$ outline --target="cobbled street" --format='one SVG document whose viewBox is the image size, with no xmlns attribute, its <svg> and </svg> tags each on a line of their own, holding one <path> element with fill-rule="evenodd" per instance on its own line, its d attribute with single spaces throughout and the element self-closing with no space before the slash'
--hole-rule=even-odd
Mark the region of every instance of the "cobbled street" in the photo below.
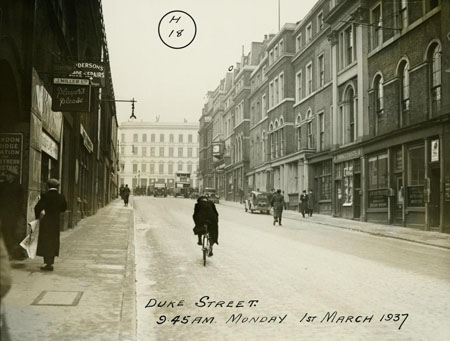
<svg viewBox="0 0 450 341">
<path fill-rule="evenodd" d="M 244 213 L 244 209 L 220 204 L 216 205 L 219 212 L 219 244 L 204 268 L 200 248 L 192 231 L 193 226 L 192 215 L 195 201 L 190 199 L 134 197 L 135 219 L 137 319 L 137 340 L 232 340 L 275 340 L 328 339 L 338 340 L 423 339 L 444 340 L 450 333 L 447 317 L 450 311 L 450 255 L 448 250 L 326 226 L 306 220 L 283 219 L 283 226 L 273 226 L 269 215 Z"/>
</svg>

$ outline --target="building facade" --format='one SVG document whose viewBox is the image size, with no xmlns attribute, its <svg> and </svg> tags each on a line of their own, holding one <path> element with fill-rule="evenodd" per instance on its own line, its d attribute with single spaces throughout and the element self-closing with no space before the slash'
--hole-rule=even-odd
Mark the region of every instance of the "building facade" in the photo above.
<svg viewBox="0 0 450 341">
<path fill-rule="evenodd" d="M 190 173 L 191 188 L 198 188 L 197 172 L 198 168 L 199 151 L 198 132 L 199 124 L 187 122 L 182 123 L 162 122 L 141 122 L 133 120 L 121 123 L 119 127 L 120 164 L 119 185 L 128 185 L 132 190 L 145 189 L 145 193 L 151 190 L 156 183 L 165 183 L 170 193 L 174 189 L 176 172 Z"/>
<path fill-rule="evenodd" d="M 101 1 L 14 1 L 4 0 L 0 6 L 0 111 L 1 115 L 0 130 L 1 149 L 0 176 L 8 168 L 16 170 L 25 193 L 23 215 L 29 221 L 35 217 L 33 209 L 45 187 L 46 181 L 50 178 L 60 179 L 61 185 L 60 189 L 67 199 L 68 207 L 63 220 L 62 228 L 71 228 L 83 217 L 92 214 L 117 196 L 117 126 L 112 80 L 109 64 L 108 48 L 103 21 Z M 71 105 L 63 106 L 66 99 L 70 102 L 70 87 L 64 84 L 73 80 L 81 85 L 76 90 L 83 93 L 79 107 Z"/>
<path fill-rule="evenodd" d="M 312 189 L 314 194 L 315 211 L 339 217 L 446 232 L 450 232 L 450 206 L 449 129 L 450 119 L 449 92 L 450 72 L 449 49 L 450 5 L 449 1 L 319 0 L 305 17 L 295 24 L 286 24 L 262 46 L 247 83 L 239 78 L 241 66 L 233 73 L 233 84 L 225 97 L 223 138 L 226 184 L 225 199 L 238 201 L 242 189 L 245 197 L 250 190 L 282 189 L 291 209 L 298 208 L 298 198 L 302 191 Z M 204 158 L 203 169 L 214 169 Z M 248 117 L 248 131 L 240 126 Z M 204 139 L 204 150 L 208 148 L 208 139 Z M 242 175 L 241 164 L 246 181 L 239 181 Z M 238 97 L 249 86 L 244 98 Z"/>
</svg>

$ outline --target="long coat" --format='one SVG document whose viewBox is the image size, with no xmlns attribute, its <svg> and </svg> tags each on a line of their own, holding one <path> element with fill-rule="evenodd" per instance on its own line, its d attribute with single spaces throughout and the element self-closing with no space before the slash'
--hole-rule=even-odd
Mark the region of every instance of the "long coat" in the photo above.
<svg viewBox="0 0 450 341">
<path fill-rule="evenodd" d="M 283 195 L 279 194 L 280 193 L 275 193 L 272 198 L 271 202 L 271 206 L 273 206 L 273 214 L 274 218 L 276 218 L 281 217 L 284 206 L 284 199 Z"/>
<path fill-rule="evenodd" d="M 314 195 L 311 193 L 309 193 L 308 196 L 308 203 L 307 205 L 309 210 L 313 210 L 314 208 Z"/>
<path fill-rule="evenodd" d="M 199 201 L 195 204 L 193 218 L 196 226 L 202 226 L 207 223 L 208 227 L 208 231 L 211 239 L 211 244 L 218 243 L 218 217 L 219 215 L 215 206 L 214 203 L 208 200 L 197 200 Z"/>
<path fill-rule="evenodd" d="M 300 197 L 300 211 L 307 211 L 308 209 L 308 195 L 306 194 L 301 194 Z"/>
<path fill-rule="evenodd" d="M 40 223 L 38 240 L 37 253 L 38 256 L 49 257 L 59 256 L 60 240 L 60 213 L 64 212 L 67 208 L 67 204 L 64 196 L 60 194 L 55 189 L 51 189 L 46 193 L 44 194 L 34 208 L 36 219 L 38 219 L 42 210 L 45 210 L 45 214 Z"/>
</svg>

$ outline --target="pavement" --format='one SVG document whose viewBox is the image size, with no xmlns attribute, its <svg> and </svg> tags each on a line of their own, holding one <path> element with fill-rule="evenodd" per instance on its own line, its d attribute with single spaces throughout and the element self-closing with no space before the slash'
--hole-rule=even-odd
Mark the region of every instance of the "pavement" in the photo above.
<svg viewBox="0 0 450 341">
<path fill-rule="evenodd" d="M 41 272 L 42 257 L 11 263 L 12 269 L 13 287 L 2 301 L 11 340 L 15 341 L 40 340 L 58 341 L 87 340 L 136 340 L 136 305 L 134 223 L 134 212 L 132 206 L 124 207 L 121 201 L 115 200 L 92 216 L 81 220 L 75 228 L 61 233 L 60 257 L 56 258 L 54 272 Z M 446 249 L 450 249 L 450 234 L 426 231 L 410 228 L 370 223 L 331 217 L 327 215 L 315 214 L 311 217 L 303 218 L 300 213 L 293 211 L 284 211 L 283 217 L 299 221 L 347 229 L 379 236 L 399 239 Z M 221 200 L 220 204 L 244 209 L 242 204 Z"/>
<path fill-rule="evenodd" d="M 446 249 L 450 249 L 450 234 L 430 231 L 425 231 L 414 228 L 365 222 L 334 217 L 327 215 L 319 214 L 315 214 L 311 217 L 303 218 L 300 212 L 298 212 L 291 210 L 283 210 L 283 218 L 287 218 L 295 220 L 340 228 L 356 231 L 373 235 L 397 239 Z M 244 209 L 244 205 L 236 202 L 221 200 L 219 205 L 225 205 Z"/>
<path fill-rule="evenodd" d="M 60 256 L 55 259 L 55 270 L 51 272 L 41 272 L 42 257 L 11 263 L 13 282 L 12 288 L 2 301 L 11 340 L 15 341 L 38 340 L 71 340 L 136 340 L 136 312 L 133 207 L 124 207 L 122 201 L 116 200 L 103 208 L 99 209 L 97 213 L 80 221 L 74 229 L 61 232 Z"/>
</svg>

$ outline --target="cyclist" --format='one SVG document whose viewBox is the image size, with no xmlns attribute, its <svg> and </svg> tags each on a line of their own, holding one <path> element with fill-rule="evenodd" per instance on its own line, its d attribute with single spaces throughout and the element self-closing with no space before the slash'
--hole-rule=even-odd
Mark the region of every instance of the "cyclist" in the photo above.
<svg viewBox="0 0 450 341">
<path fill-rule="evenodd" d="M 211 250 L 210 248 L 209 256 L 213 256 L 212 248 L 214 243 L 218 244 L 218 213 L 216 207 L 212 201 L 208 200 L 208 196 L 200 196 L 197 200 L 194 209 L 193 219 L 195 223 L 194 233 L 198 235 L 198 245 L 202 245 L 201 239 L 204 232 L 203 226 L 207 224 L 210 238 Z"/>
</svg>

